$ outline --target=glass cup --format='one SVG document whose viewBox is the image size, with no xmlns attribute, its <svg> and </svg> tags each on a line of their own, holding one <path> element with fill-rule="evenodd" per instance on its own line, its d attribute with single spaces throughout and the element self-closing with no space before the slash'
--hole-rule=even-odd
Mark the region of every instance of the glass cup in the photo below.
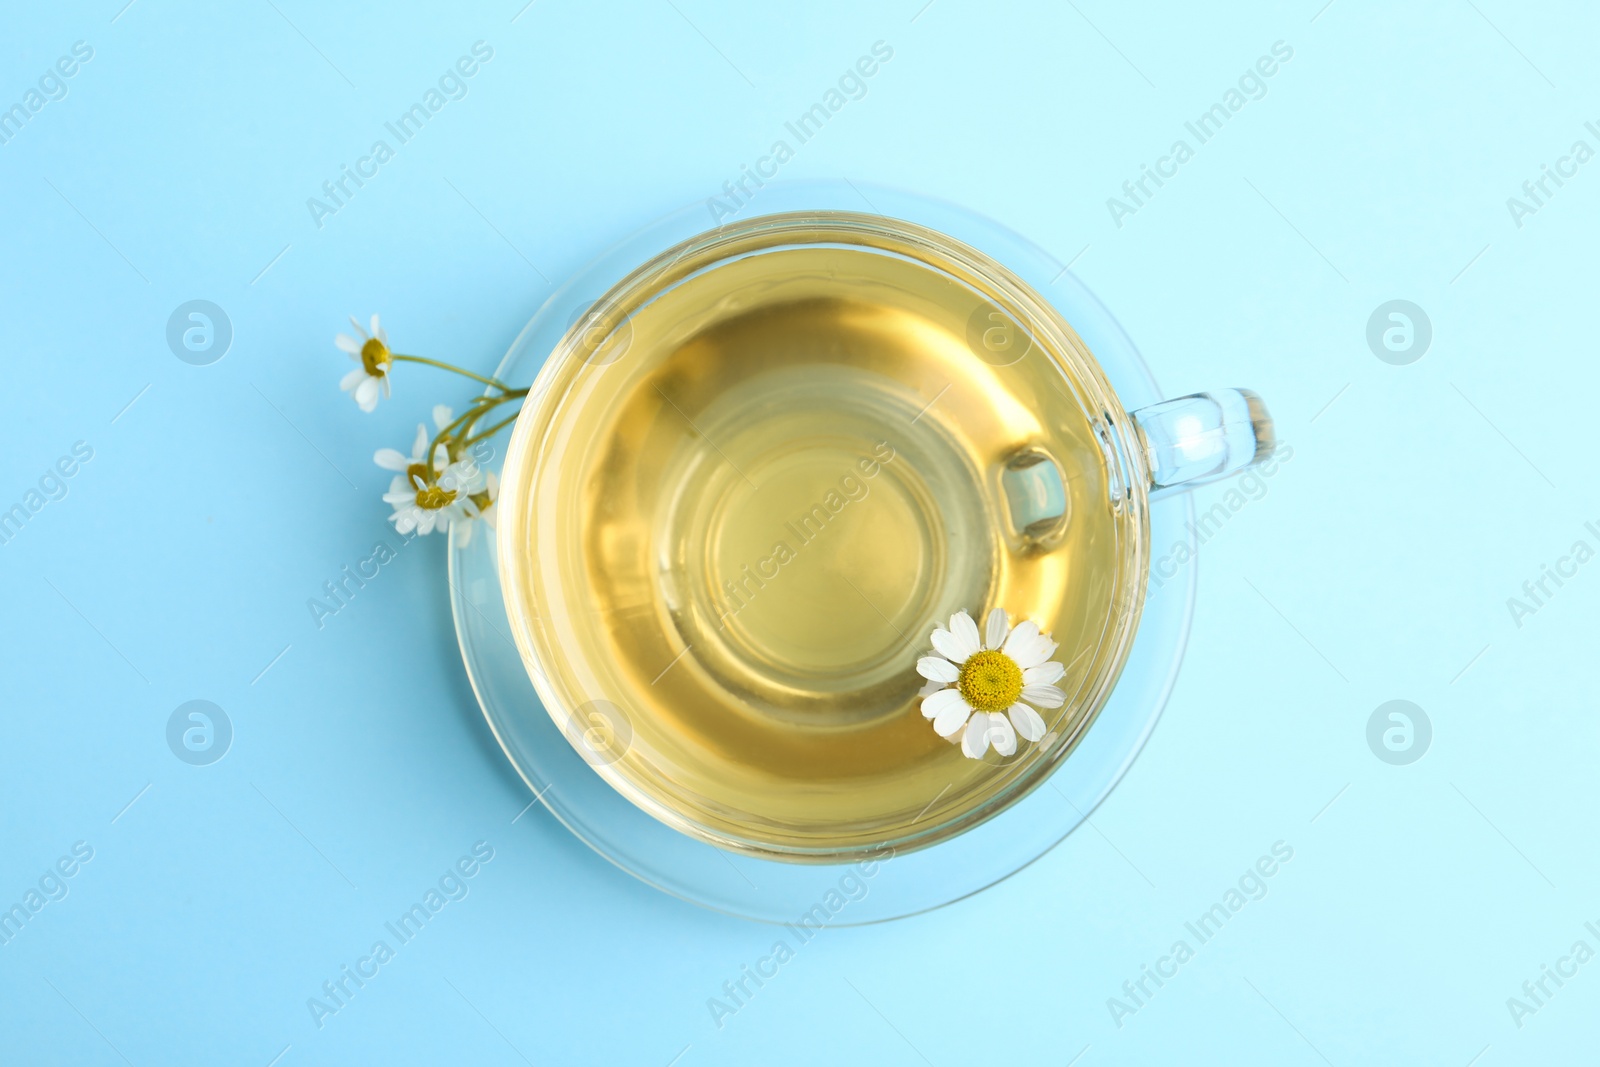
<svg viewBox="0 0 1600 1067">
<path fill-rule="evenodd" d="M 1070 756 L 1114 688 L 1138 628 L 1149 573 L 1149 500 L 1236 472 L 1272 452 L 1272 424 L 1259 398 L 1246 390 L 1219 390 L 1125 411 L 1084 342 L 1047 301 L 994 259 L 933 229 L 877 215 L 822 210 L 763 216 L 698 235 L 642 264 L 577 318 L 545 363 L 513 432 L 504 471 L 498 548 L 502 589 L 518 650 L 546 710 L 576 750 L 621 794 L 663 823 L 719 847 L 771 859 L 831 864 L 892 847 L 897 854 L 948 839 L 1015 804 Z M 1066 703 L 1042 712 L 1048 732 L 1011 754 L 969 759 L 918 712 L 925 683 L 915 669 L 934 628 L 964 610 L 979 622 L 996 606 L 1055 635 Z"/>
</svg>

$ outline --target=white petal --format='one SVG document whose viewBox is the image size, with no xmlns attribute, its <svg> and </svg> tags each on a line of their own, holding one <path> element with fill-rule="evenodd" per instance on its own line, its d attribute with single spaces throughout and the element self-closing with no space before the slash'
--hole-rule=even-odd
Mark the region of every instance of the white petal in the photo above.
<svg viewBox="0 0 1600 1067">
<path fill-rule="evenodd" d="M 417 526 L 419 533 L 426 535 L 432 532 L 438 520 L 438 512 L 434 510 L 419 509 L 419 516 Z"/>
<path fill-rule="evenodd" d="M 1058 662 L 1047 662 L 1041 665 L 1023 669 L 1023 685 L 1046 685 L 1057 681 L 1064 676 L 1065 667 Z"/>
<path fill-rule="evenodd" d="M 1004 609 L 997 607 L 991 611 L 987 619 L 984 647 L 991 650 L 999 649 L 1002 645 L 1009 630 L 1009 623 L 1007 614 Z"/>
<path fill-rule="evenodd" d="M 1034 709 L 1025 704 L 1019 702 L 1012 705 L 1008 711 L 1008 715 L 1016 730 L 1023 738 L 1031 742 L 1038 742 L 1046 734 L 1046 724 Z"/>
<path fill-rule="evenodd" d="M 358 367 L 347 373 L 340 381 L 340 388 L 345 391 L 350 391 L 356 388 L 362 380 L 368 377 L 363 369 Z"/>
<path fill-rule="evenodd" d="M 418 462 L 422 462 L 427 446 L 429 436 L 424 425 L 419 422 L 411 451 L 411 460 Z"/>
<path fill-rule="evenodd" d="M 453 419 L 453 410 L 447 405 L 440 404 L 433 407 L 432 414 L 436 429 L 444 429 Z"/>
<path fill-rule="evenodd" d="M 408 534 L 416 527 L 416 520 L 413 514 L 407 513 L 401 513 L 397 512 L 394 516 L 390 516 L 395 523 L 397 533 Z"/>
<path fill-rule="evenodd" d="M 959 691 L 955 689 L 943 689 L 924 699 L 921 706 L 922 713 L 925 718 L 931 719 L 951 707 L 960 707 L 970 712 L 960 695 Z"/>
<path fill-rule="evenodd" d="M 343 334 L 337 334 L 335 340 L 335 345 L 338 349 L 354 356 L 359 356 L 361 346 L 360 342 L 355 339 Z"/>
<path fill-rule="evenodd" d="M 355 388 L 354 395 L 360 409 L 365 412 L 372 412 L 376 408 L 378 401 L 377 379 L 369 376 Z"/>
<path fill-rule="evenodd" d="M 988 717 L 989 723 L 988 738 L 999 755 L 1007 757 L 1014 755 L 1017 749 L 1017 736 L 1010 721 L 1003 715 L 991 713 Z"/>
<path fill-rule="evenodd" d="M 964 662 L 975 649 L 967 650 L 957 637 L 949 631 L 940 628 L 933 631 L 930 639 L 936 650 L 952 663 L 959 664 Z"/>
<path fill-rule="evenodd" d="M 391 448 L 383 448 L 376 451 L 374 455 L 374 462 L 381 468 L 393 471 L 404 471 L 409 464 L 409 458 L 398 451 Z"/>
<path fill-rule="evenodd" d="M 963 659 L 981 650 L 981 644 L 979 632 L 975 622 L 967 612 L 963 610 L 951 616 L 949 627 L 950 631 L 966 650 Z"/>
<path fill-rule="evenodd" d="M 964 754 L 968 757 L 974 759 L 981 758 L 988 746 L 989 741 L 987 715 L 974 715 L 967 725 L 963 735 L 962 748 Z"/>
<path fill-rule="evenodd" d="M 1065 702 L 1065 695 L 1060 689 L 1047 685 L 1027 685 L 1021 690 L 1021 698 L 1031 704 L 1046 708 L 1053 708 L 1062 706 Z"/>
<path fill-rule="evenodd" d="M 926 679 L 947 683 L 952 683 L 958 680 L 960 672 L 956 666 L 940 656 L 926 656 L 919 659 L 917 665 L 917 672 Z"/>
<path fill-rule="evenodd" d="M 461 535 L 459 539 L 459 547 L 464 549 L 470 545 L 476 523 L 468 522 L 461 524 Z"/>
<path fill-rule="evenodd" d="M 1029 641 L 1020 643 L 1012 651 L 1013 657 L 1018 666 L 1025 670 L 1039 666 L 1046 662 L 1053 653 L 1056 647 L 1047 635 L 1039 634 Z"/>
<path fill-rule="evenodd" d="M 942 710 L 933 720 L 934 730 L 942 737 L 950 737 L 956 734 L 967 722 L 972 713 L 971 709 L 963 701 L 959 701 L 953 706 Z"/>
<path fill-rule="evenodd" d="M 353 327 L 356 331 L 359 337 L 364 338 L 368 336 L 367 333 L 352 314 L 349 319 Z"/>
<path fill-rule="evenodd" d="M 371 317 L 370 322 L 370 331 L 373 336 L 383 340 L 384 336 L 381 328 L 378 314 L 374 313 Z"/>
<path fill-rule="evenodd" d="M 391 395 L 391 384 L 386 367 L 381 373 L 381 379 L 376 379 L 381 381 L 383 397 L 387 400 Z"/>
<path fill-rule="evenodd" d="M 1002 649 L 1016 661 L 1018 649 L 1034 640 L 1039 635 L 1039 626 L 1031 620 L 1025 620 L 1016 625 L 1006 640 Z"/>
<path fill-rule="evenodd" d="M 480 516 L 482 522 L 492 530 L 497 530 L 497 507 L 496 502 L 491 501 L 490 506 L 483 510 Z"/>
<path fill-rule="evenodd" d="M 468 494 L 480 491 L 483 484 L 482 471 L 472 462 L 458 462 L 448 467 L 444 473 L 440 475 L 439 484 L 444 488 L 458 492 Z"/>
<path fill-rule="evenodd" d="M 932 680 L 927 680 L 917 694 L 920 699 L 931 695 L 945 688 L 944 683 Z M 493 512 L 485 514 L 487 518 Z"/>
</svg>

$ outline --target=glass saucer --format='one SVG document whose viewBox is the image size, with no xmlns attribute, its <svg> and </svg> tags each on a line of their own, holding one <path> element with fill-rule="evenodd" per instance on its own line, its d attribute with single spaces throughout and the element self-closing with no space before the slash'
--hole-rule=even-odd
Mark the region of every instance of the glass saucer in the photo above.
<svg viewBox="0 0 1600 1067">
<path fill-rule="evenodd" d="M 491 537 L 477 535 L 463 547 L 459 529 L 452 533 L 448 552 L 452 611 L 467 673 L 491 729 L 519 774 L 553 815 L 591 848 L 623 870 L 658 889 L 710 909 L 761 921 L 818 927 L 872 923 L 924 912 L 981 891 L 1028 865 L 1070 834 L 1121 779 L 1158 720 L 1181 663 L 1192 613 L 1196 567 L 1149 589 L 1132 651 L 1111 697 L 1074 752 L 1041 787 L 985 823 L 936 846 L 879 860 L 833 865 L 795 864 L 731 854 L 661 824 L 614 791 L 576 751 L 544 710 L 512 640 Z M 866 210 L 937 229 L 996 258 L 1056 306 L 1095 355 L 1128 411 L 1164 400 L 1133 344 L 1107 310 L 1057 260 L 992 220 L 941 201 L 878 186 L 841 181 L 774 184 L 762 187 L 737 216 L 811 209 Z M 495 376 L 514 387 L 531 383 L 561 335 L 612 285 L 649 258 L 731 216 L 716 220 L 708 204 L 694 204 L 636 232 L 582 269 L 548 298 L 512 345 Z M 1191 495 L 1185 493 L 1150 501 L 1150 545 L 1163 549 L 1193 543 Z"/>
</svg>

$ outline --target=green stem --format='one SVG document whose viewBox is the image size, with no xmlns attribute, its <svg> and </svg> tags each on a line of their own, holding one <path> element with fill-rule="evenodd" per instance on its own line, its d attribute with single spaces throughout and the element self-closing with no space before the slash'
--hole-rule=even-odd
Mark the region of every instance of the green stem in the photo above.
<svg viewBox="0 0 1600 1067">
<path fill-rule="evenodd" d="M 518 413 L 506 418 L 489 429 L 466 439 L 462 443 L 463 448 L 469 447 L 476 442 L 490 437 L 503 428 L 516 420 L 520 412 L 520 407 Z"/>
<path fill-rule="evenodd" d="M 458 448 L 454 450 L 447 448 L 447 456 L 452 461 L 459 457 L 460 452 L 476 441 L 502 427 L 516 417 L 514 416 L 479 437 L 467 437 L 478 420 L 494 408 L 509 400 L 525 397 L 529 390 L 525 388 L 517 390 L 506 390 L 501 396 L 487 398 L 481 397 L 475 398 L 470 409 L 439 430 L 429 443 L 425 457 L 425 466 L 428 472 L 428 483 L 432 484 L 436 473 L 433 469 L 432 459 L 440 443 L 451 436 L 458 428 L 464 439 L 458 442 Z"/>
<path fill-rule="evenodd" d="M 492 408 L 496 404 L 477 405 L 439 430 L 429 444 L 428 457 L 430 461 L 440 443 L 453 435 L 453 431 L 459 428 L 464 432 L 468 432 L 473 424 L 480 415 Z M 447 461 L 453 461 L 456 457 L 447 446 Z"/>
<path fill-rule="evenodd" d="M 424 357 L 394 353 L 391 352 L 391 359 L 398 361 L 412 362 L 434 367 L 462 375 L 497 389 L 508 394 L 513 392 L 510 388 L 494 378 L 482 376 L 475 373 L 453 365 Z"/>
</svg>

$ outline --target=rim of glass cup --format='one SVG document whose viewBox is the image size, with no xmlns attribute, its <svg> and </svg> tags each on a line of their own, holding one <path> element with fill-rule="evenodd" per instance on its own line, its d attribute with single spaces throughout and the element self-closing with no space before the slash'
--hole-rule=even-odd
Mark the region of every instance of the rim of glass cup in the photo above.
<svg viewBox="0 0 1600 1067">
<path fill-rule="evenodd" d="M 707 808 L 680 791 L 676 807 L 640 784 L 616 761 L 589 761 L 597 773 L 625 798 L 660 822 L 714 846 L 762 858 L 807 863 L 842 863 L 886 847 L 902 852 L 933 846 L 996 816 L 1035 790 L 1076 748 L 1102 710 L 1119 677 L 1138 629 L 1146 587 L 1149 557 L 1148 498 L 1150 472 L 1132 420 L 1094 356 L 1056 307 L 999 261 L 936 229 L 883 215 L 837 210 L 801 210 L 756 216 L 691 236 L 637 266 L 608 290 L 568 328 L 539 371 L 508 446 L 501 491 L 500 576 L 516 647 L 545 709 L 568 740 L 584 732 L 573 718 L 574 705 L 551 678 L 532 622 L 541 584 L 527 546 L 532 522 L 527 492 L 537 477 L 538 436 L 548 431 L 574 379 L 595 356 L 638 308 L 685 281 L 736 258 L 805 245 L 843 242 L 866 252 L 907 255 L 925 268 L 947 274 L 1001 307 L 1033 333 L 1047 359 L 1070 362 L 1073 375 L 1061 374 L 1062 402 L 1078 405 L 1100 436 L 1117 518 L 1118 564 L 1111 607 L 1091 671 L 1065 705 L 1076 710 L 1067 730 L 982 786 L 979 800 L 922 829 L 821 845 L 806 845 L 736 832 L 726 824 L 701 822 Z"/>
</svg>

